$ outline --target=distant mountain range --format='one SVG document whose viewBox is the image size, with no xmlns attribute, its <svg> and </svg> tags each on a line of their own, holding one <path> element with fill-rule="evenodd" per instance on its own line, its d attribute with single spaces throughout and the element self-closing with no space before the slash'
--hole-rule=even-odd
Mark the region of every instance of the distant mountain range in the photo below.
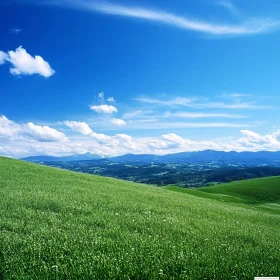
<svg viewBox="0 0 280 280">
<path fill-rule="evenodd" d="M 107 158 L 106 160 L 113 162 L 129 164 L 145 164 L 153 162 L 158 163 L 183 163 L 214 162 L 222 162 L 241 163 L 252 166 L 263 165 L 275 165 L 280 166 L 280 151 L 276 152 L 263 151 L 257 152 L 233 152 L 235 151 L 228 152 L 208 150 L 203 151 L 195 152 L 187 152 L 172 154 L 163 155 L 143 154 L 136 155 L 134 154 L 127 154 L 122 156 Z M 22 158 L 22 160 L 33 162 L 59 162 L 82 161 L 95 160 L 93 161 L 105 159 L 95 154 L 87 153 L 85 154 L 60 157 L 46 156 L 37 156 Z"/>
<path fill-rule="evenodd" d="M 38 163 L 39 162 L 63 162 L 76 161 L 91 160 L 95 160 L 102 159 L 102 157 L 98 156 L 99 155 L 88 153 L 83 154 L 72 155 L 68 156 L 58 157 L 44 155 L 38 156 L 34 156 L 23 158 L 22 159 L 22 160 L 30 162 Z"/>
</svg>

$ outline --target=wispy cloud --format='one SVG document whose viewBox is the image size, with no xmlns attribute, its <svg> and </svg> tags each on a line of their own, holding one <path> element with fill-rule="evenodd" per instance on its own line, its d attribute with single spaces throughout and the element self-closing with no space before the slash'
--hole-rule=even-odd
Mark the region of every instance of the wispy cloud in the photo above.
<svg viewBox="0 0 280 280">
<path fill-rule="evenodd" d="M 228 123 L 214 122 L 206 123 L 208 122 L 203 123 L 191 122 L 162 122 L 160 123 L 155 123 L 155 126 L 149 125 L 150 126 L 145 129 L 153 130 L 158 129 L 158 130 L 163 129 L 174 129 L 193 128 L 197 128 L 195 129 L 204 128 L 239 128 L 250 127 L 250 125 L 238 123 Z"/>
<path fill-rule="evenodd" d="M 104 92 L 100 92 L 98 95 L 98 98 L 102 99 L 103 101 L 104 97 Z"/>
<path fill-rule="evenodd" d="M 237 8 L 236 7 L 231 1 L 227 0 L 221 0 L 217 2 L 217 4 L 225 8 L 231 12 L 232 13 L 236 15 L 239 13 Z"/>
<path fill-rule="evenodd" d="M 173 113 L 168 113 L 167 116 L 174 116 L 182 118 L 194 118 L 192 119 L 199 118 L 231 118 L 236 119 L 247 118 L 247 116 L 234 114 L 228 114 L 210 113 L 206 113 L 188 112 L 178 112 L 178 113 L 171 114 Z"/>
<path fill-rule="evenodd" d="M 142 112 L 144 111 L 140 110 L 135 110 L 135 111 L 127 113 L 124 113 L 123 116 L 124 119 L 128 119 L 137 118 L 142 115 Z"/>
<path fill-rule="evenodd" d="M 169 106 L 181 105 L 182 106 L 187 106 L 191 104 L 195 101 L 197 101 L 200 99 L 193 97 L 195 98 L 182 98 L 180 97 L 168 100 L 158 99 L 151 98 L 147 97 L 140 97 L 138 98 L 134 98 L 134 100 L 145 103 L 158 105 Z"/>
<path fill-rule="evenodd" d="M 17 34 L 21 32 L 23 30 L 18 27 L 11 27 L 9 30 L 9 32 L 13 34 Z"/>
<path fill-rule="evenodd" d="M 253 95 L 251 94 L 236 93 L 235 93 L 226 93 L 221 96 L 223 97 L 229 97 L 236 98 L 249 97 Z"/>
<path fill-rule="evenodd" d="M 105 100 L 105 93 L 104 92 L 100 92 L 97 96 L 97 98 L 103 101 Z M 106 100 L 108 102 L 115 102 L 115 101 L 114 97 L 107 97 Z"/>
<path fill-rule="evenodd" d="M 168 100 L 155 99 L 147 97 L 133 99 L 140 102 L 149 104 L 153 104 L 157 106 L 169 106 L 186 107 L 200 109 L 267 109 L 272 107 L 267 106 L 263 106 L 255 104 L 255 102 L 242 102 L 230 103 L 209 101 L 205 101 L 205 99 L 193 98 L 176 98 Z"/>
<path fill-rule="evenodd" d="M 110 3 L 91 0 L 70 0 L 54 1 L 46 0 L 44 1 L 40 1 L 41 4 L 46 4 L 87 10 L 89 11 L 118 16 L 142 19 L 144 20 L 162 23 L 175 27 L 191 31 L 215 35 L 239 35 L 263 33 L 271 30 L 280 26 L 280 22 L 269 18 L 263 18 L 245 21 L 240 23 L 239 25 L 235 25 L 222 23 L 214 23 L 206 21 L 201 21 L 177 15 L 169 12 L 144 8 Z"/>
<path fill-rule="evenodd" d="M 243 129 L 255 126 L 255 125 L 243 123 L 235 122 L 223 122 L 215 121 L 209 122 L 205 121 L 201 122 L 191 121 L 186 122 L 182 120 L 181 121 L 175 120 L 177 121 L 170 120 L 160 121 L 157 119 L 138 119 L 140 120 L 135 120 L 127 122 L 126 130 L 149 131 L 160 131 L 164 130 L 166 131 L 175 130 L 190 129 L 213 128 L 213 129 L 218 128 L 239 128 Z"/>
</svg>

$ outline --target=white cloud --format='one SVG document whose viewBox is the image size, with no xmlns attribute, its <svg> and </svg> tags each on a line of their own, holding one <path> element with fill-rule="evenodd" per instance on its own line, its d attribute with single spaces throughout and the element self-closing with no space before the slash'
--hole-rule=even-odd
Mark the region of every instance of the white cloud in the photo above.
<svg viewBox="0 0 280 280">
<path fill-rule="evenodd" d="M 116 125 L 121 126 L 126 125 L 126 122 L 124 120 L 120 119 L 112 118 L 111 121 L 111 123 Z"/>
<path fill-rule="evenodd" d="M 7 59 L 7 57 L 8 57 L 6 53 L 2 51 L 0 51 L 0 65 L 5 63 Z"/>
<path fill-rule="evenodd" d="M 174 116 L 182 118 L 235 118 L 246 118 L 246 116 L 233 114 L 228 114 L 210 113 L 206 113 L 188 112 L 177 112 L 179 113 L 170 114 L 172 113 L 166 115 L 169 116 Z"/>
<path fill-rule="evenodd" d="M 36 125 L 31 122 L 24 124 L 19 124 L 15 122 L 10 120 L 4 116 L 0 116 L 0 138 L 7 140 L 15 141 L 22 140 L 27 140 L 25 141 L 33 140 L 43 142 L 64 142 L 68 140 L 66 136 L 62 133 L 58 131 L 47 126 L 42 126 Z"/>
<path fill-rule="evenodd" d="M 21 128 L 20 125 L 19 125 L 13 121 L 10 120 L 6 117 L 2 115 L 0 117 L 0 137 L 15 137 L 18 135 Z"/>
<path fill-rule="evenodd" d="M 107 100 L 109 102 L 115 102 L 115 99 L 112 97 L 108 97 Z"/>
<path fill-rule="evenodd" d="M 249 97 L 253 95 L 251 94 L 236 93 L 226 93 L 221 96 L 226 97 L 230 97 L 234 98 L 245 97 Z"/>
<path fill-rule="evenodd" d="M 114 112 L 118 112 L 117 108 L 111 105 L 93 105 L 95 106 L 90 106 L 90 109 L 98 113 L 102 113 L 111 114 Z"/>
<path fill-rule="evenodd" d="M 197 98 L 177 98 L 168 100 L 158 99 L 154 99 L 146 97 L 142 97 L 138 98 L 134 98 L 134 100 L 145 103 L 158 105 L 167 106 L 177 106 L 175 105 L 182 106 L 189 106 L 195 101 L 200 100 Z"/>
<path fill-rule="evenodd" d="M 244 124 L 240 123 L 214 122 L 177 122 L 179 121 L 173 122 L 159 122 L 156 120 L 150 119 L 152 120 L 140 120 L 134 121 L 131 123 L 129 123 L 129 128 L 133 128 L 138 130 L 142 129 L 147 130 L 158 130 L 167 129 L 171 130 L 175 129 L 194 128 L 194 129 L 209 128 L 246 128 L 251 126 L 253 125 Z M 149 122 L 149 125 L 147 125 L 147 122 Z"/>
<path fill-rule="evenodd" d="M 97 97 L 102 100 L 105 100 L 105 94 L 104 92 L 100 92 Z M 106 101 L 111 102 L 115 102 L 115 99 L 112 97 L 108 97 L 107 99 L 106 97 Z"/>
<path fill-rule="evenodd" d="M 257 133 L 249 130 L 241 130 L 241 133 L 251 142 L 262 142 L 264 139 L 264 137 Z"/>
<path fill-rule="evenodd" d="M 162 138 L 170 142 L 182 145 L 189 144 L 190 142 L 189 140 L 185 139 L 184 139 L 181 137 L 173 133 L 168 134 L 162 135 Z"/>
<path fill-rule="evenodd" d="M 103 101 L 104 97 L 104 92 L 100 92 L 98 95 L 98 98 L 102 99 Z"/>
<path fill-rule="evenodd" d="M 269 134 L 263 135 L 261 135 L 255 132 L 248 130 L 241 130 L 241 133 L 245 136 L 241 138 L 236 141 L 246 147 L 253 147 L 260 150 L 262 149 L 266 150 L 267 148 L 268 150 L 275 149 L 279 149 L 280 147 L 280 130 L 274 132 Z"/>
<path fill-rule="evenodd" d="M 169 107 L 171 106 L 182 107 L 186 107 L 200 109 L 215 109 L 213 108 L 220 109 L 268 109 L 272 107 L 268 106 L 261 106 L 254 103 L 256 102 L 247 102 L 227 103 L 221 102 L 205 101 L 205 99 L 193 98 L 176 98 L 168 100 L 156 99 L 154 99 L 146 97 L 142 97 L 140 98 L 135 98 L 134 100 L 144 103 L 150 104 L 154 104 L 157 106 L 165 106 Z"/>
<path fill-rule="evenodd" d="M 101 143 L 110 143 L 111 139 L 111 137 L 107 135 L 100 133 L 96 133 L 94 132 L 90 134 L 91 137 L 97 141 Z"/>
<path fill-rule="evenodd" d="M 167 150 L 170 146 L 170 142 L 161 140 L 162 139 L 150 139 L 148 143 L 147 141 L 146 144 L 149 148 L 149 146 L 154 150 L 152 151 L 159 150 Z"/>
<path fill-rule="evenodd" d="M 56 130 L 51 128 L 48 126 L 40 126 L 36 125 L 31 122 L 30 122 L 25 125 L 25 127 L 28 129 L 24 129 L 24 135 L 28 136 L 38 141 L 47 142 L 56 142 L 56 141 L 60 142 L 64 142 L 68 140 L 66 136 L 62 133 Z"/>
<path fill-rule="evenodd" d="M 84 122 L 68 121 L 64 121 L 63 123 L 74 131 L 77 132 L 81 133 L 83 135 L 89 135 L 93 133 L 92 129 L 90 128 L 88 124 Z"/>
<path fill-rule="evenodd" d="M 128 142 L 132 141 L 132 137 L 128 135 L 124 134 L 118 134 L 114 136 L 117 138 L 118 138 L 123 141 L 123 140 L 127 142 Z"/>
<path fill-rule="evenodd" d="M 256 105 L 256 104 L 252 102 L 248 103 L 239 103 L 227 104 L 223 102 L 211 102 L 207 103 L 197 104 L 193 105 L 196 106 L 198 108 L 209 108 L 228 109 L 266 109 L 270 108 L 268 106 L 264 106 Z"/>
<path fill-rule="evenodd" d="M 104 134 L 94 132 L 89 126 L 88 124 L 84 122 L 70 121 L 64 121 L 63 123 L 74 131 L 79 133 L 85 136 L 89 136 L 99 142 L 101 142 L 103 143 L 111 140 L 111 137 Z"/>
<path fill-rule="evenodd" d="M 236 15 L 238 14 L 238 11 L 234 4 L 230 1 L 226 0 L 221 0 L 217 2 L 217 4 L 227 9 L 231 12 Z"/>
<path fill-rule="evenodd" d="M 47 3 L 57 5 L 68 6 L 73 8 L 84 9 L 91 11 L 100 13 L 141 19 L 166 24 L 175 27 L 187 30 L 216 35 L 239 35 L 263 33 L 279 27 L 279 21 L 268 19 L 259 19 L 244 21 L 237 25 L 226 24 L 224 23 L 220 24 L 204 21 L 196 20 L 181 16 L 176 15 L 172 13 L 158 10 L 154 10 L 141 7 L 126 6 L 124 5 L 91 1 L 79 0 L 66 0 L 59 3 L 49 2 Z"/>
<path fill-rule="evenodd" d="M 280 150 L 280 130 L 276 130 L 267 134 L 263 135 L 251 130 L 241 130 L 241 137 L 237 138 L 231 138 L 194 141 L 174 133 L 171 128 L 169 133 L 153 137 L 132 137 L 126 134 L 109 135 L 92 131 L 88 124 L 84 122 L 70 121 L 66 121 L 62 123 L 80 134 L 80 137 L 69 135 L 67 139 L 66 135 L 48 126 L 40 126 L 30 122 L 26 124 L 20 124 L 11 120 L 4 116 L 0 116 L 0 155 L 13 156 L 26 156 L 34 154 L 65 155 L 89 152 L 95 153 L 104 156 L 115 156 L 130 153 L 141 154 L 145 153 L 150 154 L 163 154 L 204 150 L 208 149 L 228 151 L 255 151 L 266 150 L 273 151 Z"/>
<path fill-rule="evenodd" d="M 20 46 L 14 51 L 9 51 L 8 53 L 0 52 L 0 64 L 2 64 L 6 61 L 12 64 L 12 68 L 10 68 L 10 73 L 14 75 L 29 75 L 38 74 L 45 77 L 49 77 L 55 73 L 55 71 L 50 67 L 49 63 L 45 61 L 42 57 L 37 55 L 33 57 L 28 53 L 27 53 L 25 49 Z"/>
</svg>

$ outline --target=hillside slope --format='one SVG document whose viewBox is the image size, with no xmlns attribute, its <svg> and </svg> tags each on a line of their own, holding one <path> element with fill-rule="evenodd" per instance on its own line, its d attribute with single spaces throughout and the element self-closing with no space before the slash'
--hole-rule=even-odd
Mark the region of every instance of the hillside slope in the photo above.
<svg viewBox="0 0 280 280">
<path fill-rule="evenodd" d="M 238 181 L 225 184 L 217 185 L 209 187 L 201 188 L 198 190 L 213 194 L 221 194 L 233 196 L 241 198 L 245 200 L 249 203 L 280 203 L 280 176 L 274 177 L 262 178 L 247 180 Z"/>
<path fill-rule="evenodd" d="M 252 279 L 257 275 L 280 276 L 280 248 L 280 214 L 257 211 L 249 205 L 245 207 L 191 195 L 185 195 L 167 190 L 113 179 L 66 171 L 0 157 L 0 279 L 219 279 Z"/>
<path fill-rule="evenodd" d="M 237 181 L 229 183 L 222 184 L 218 184 L 213 186 L 197 188 L 198 189 L 190 188 L 182 188 L 175 186 L 169 186 L 165 187 L 165 189 L 190 195 L 217 200 L 222 202 L 239 204 L 248 205 L 252 206 L 250 208 L 260 209 L 275 212 L 276 214 L 280 214 L 280 176 L 275 177 L 271 177 Z"/>
</svg>

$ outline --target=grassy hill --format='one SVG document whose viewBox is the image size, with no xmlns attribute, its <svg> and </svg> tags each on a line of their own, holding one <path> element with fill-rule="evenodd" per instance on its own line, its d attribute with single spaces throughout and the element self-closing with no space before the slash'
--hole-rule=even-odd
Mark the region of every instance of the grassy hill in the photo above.
<svg viewBox="0 0 280 280">
<path fill-rule="evenodd" d="M 216 185 L 209 188 L 201 188 L 200 191 L 202 191 L 213 194 L 222 194 L 240 198 L 247 201 L 249 203 L 280 203 L 280 177 L 271 177 L 267 178 L 253 179 L 249 180 L 239 181 L 221 185 Z"/>
<path fill-rule="evenodd" d="M 254 190 L 259 189 L 251 199 L 239 186 L 229 185 L 226 192 L 218 187 L 183 193 L 107 178 L 71 172 L 4 158 L 0 158 L 0 279 L 225 279 L 252 279 L 256 276 L 280 276 L 280 212 L 263 211 L 247 201 L 279 205 L 279 179 L 273 178 L 249 184 Z M 267 201 L 264 197 L 267 192 L 262 190 L 262 185 L 276 185 L 269 190 L 275 199 Z M 219 201 L 220 195 L 237 198 L 233 202 Z"/>
<path fill-rule="evenodd" d="M 276 177 L 271 177 L 237 181 L 229 183 L 223 184 L 218 184 L 214 186 L 208 187 L 204 187 L 196 189 L 185 189 L 174 186 L 165 187 L 165 189 L 197 196 L 226 202 L 242 204 L 249 204 L 255 208 L 264 210 L 273 211 L 280 214 L 280 176 Z"/>
</svg>

